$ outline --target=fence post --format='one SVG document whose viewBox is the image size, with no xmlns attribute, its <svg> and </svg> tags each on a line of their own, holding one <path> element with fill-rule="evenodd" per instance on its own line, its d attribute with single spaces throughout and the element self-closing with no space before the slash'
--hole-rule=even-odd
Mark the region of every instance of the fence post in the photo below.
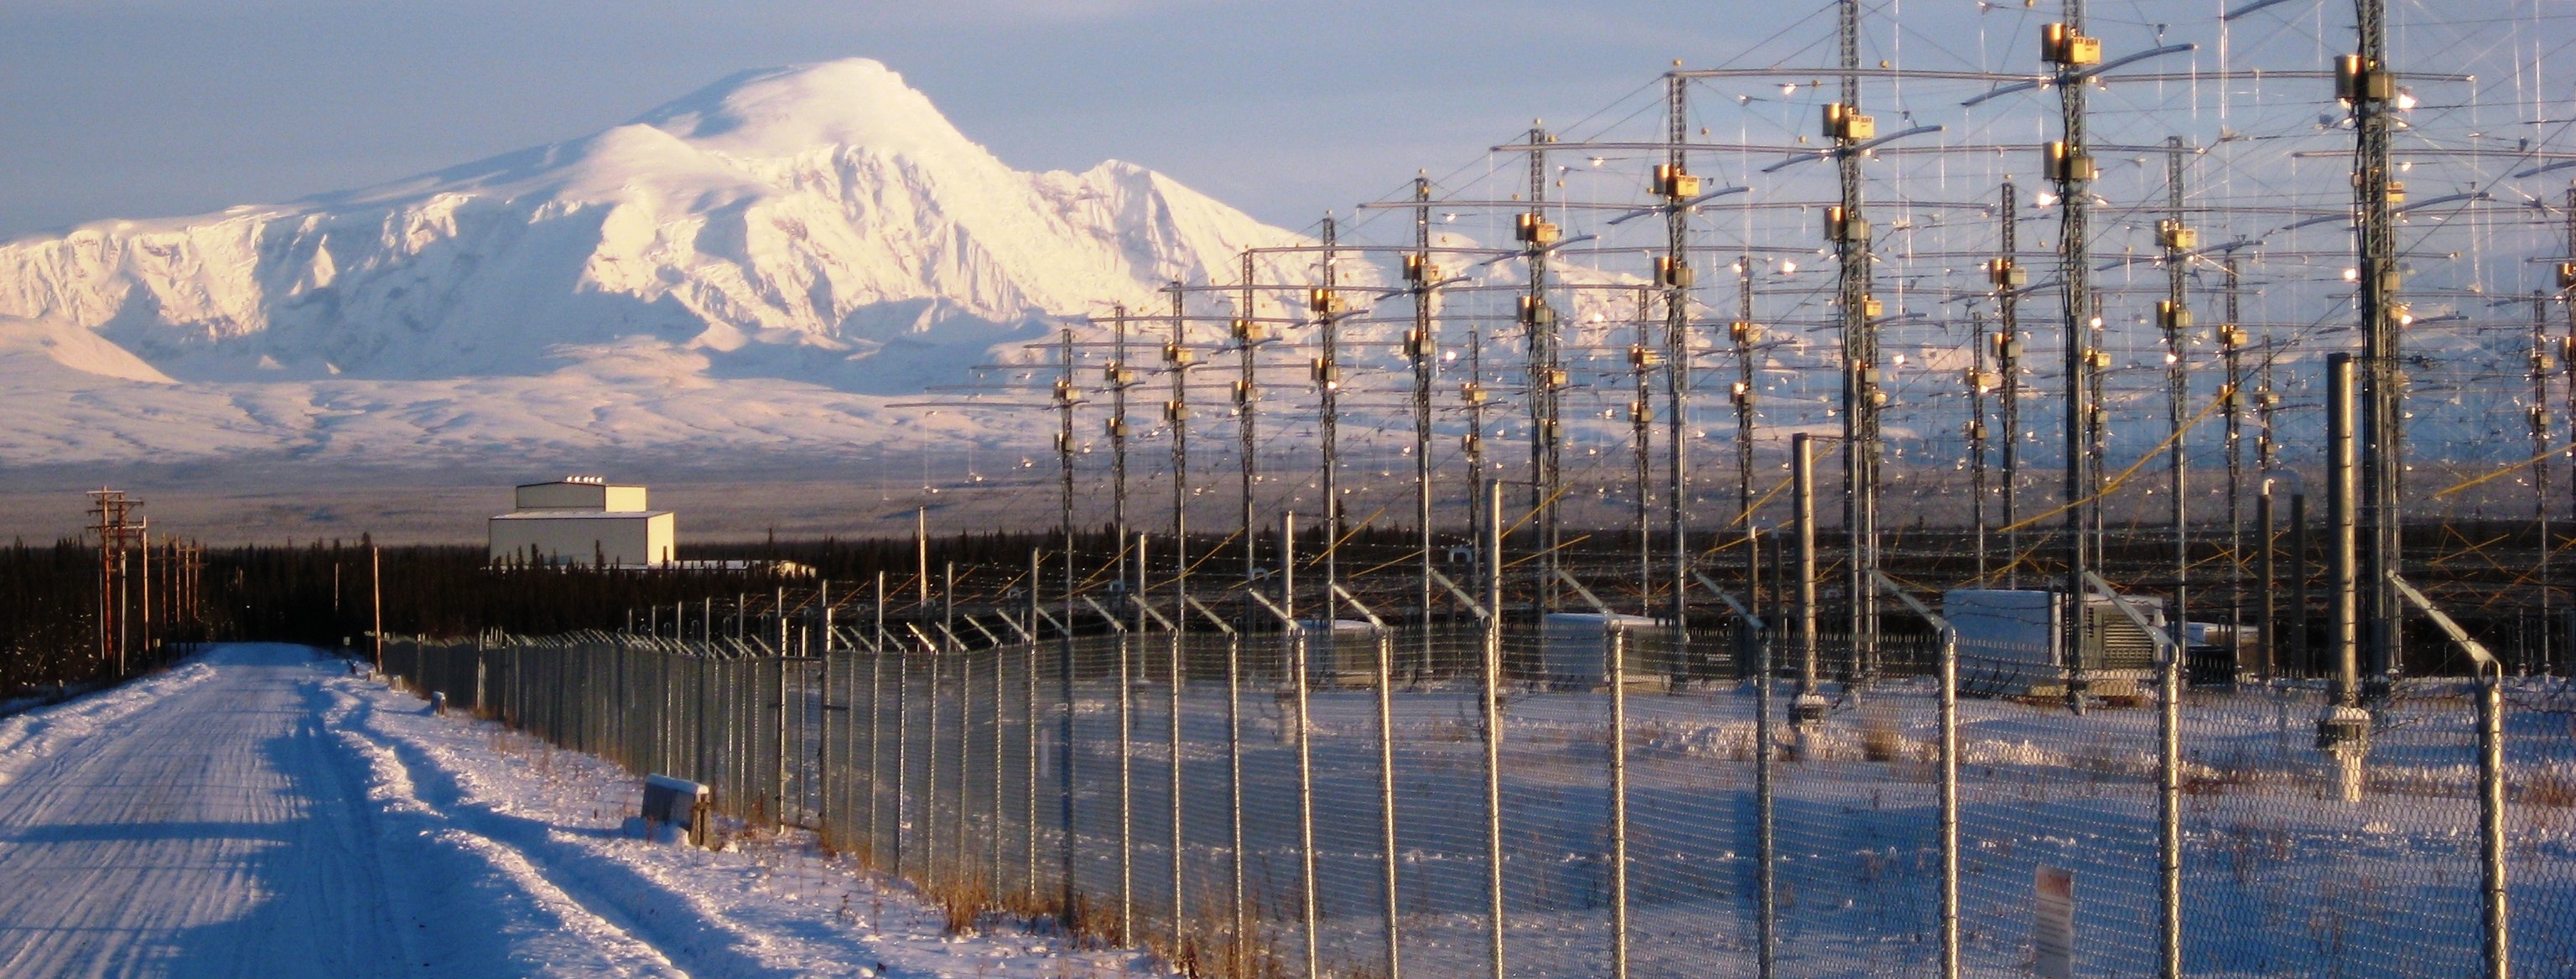
<svg viewBox="0 0 2576 979">
<path fill-rule="evenodd" d="M 2161 979 L 2179 979 L 2182 975 L 2181 871 L 2182 845 L 2180 779 L 2180 700 L 2183 692 L 2182 673 L 2186 661 L 2185 624 L 2177 619 L 2159 666 L 2159 786 L 2159 837 L 2158 918 L 2160 945 L 2159 963 Z M 2183 614 L 2178 602 L 2177 615 Z"/>
<path fill-rule="evenodd" d="M 829 596 L 829 584 L 827 579 L 818 582 L 819 643 L 813 643 L 819 654 L 818 668 L 821 674 L 820 692 L 815 699 L 818 730 L 816 750 L 819 789 L 814 793 L 819 809 L 818 830 L 826 840 L 841 844 L 843 833 L 835 818 L 841 807 L 836 804 L 833 758 L 832 679 L 833 608 Z"/>
<path fill-rule="evenodd" d="M 1756 718 L 1755 723 L 1756 804 L 1757 979 L 1773 979 L 1776 959 L 1776 887 L 1774 810 L 1775 680 L 1775 645 L 1767 635 L 1757 638 Z M 1798 613 L 1805 647 L 1812 649 L 1811 605 L 1802 589 L 1802 603 Z M 1801 444 L 1795 450 L 1802 458 L 1805 448 Z"/>
<path fill-rule="evenodd" d="M 1492 925 L 1489 959 L 1492 979 L 1505 979 L 1506 958 L 1500 773 L 1502 659 L 1502 492 L 1500 479 L 1488 479 L 1485 487 L 1486 503 L 1482 553 L 1488 614 L 1482 637 L 1482 678 L 1481 703 L 1485 749 L 1485 799 L 1488 907 Z"/>
<path fill-rule="evenodd" d="M 1606 659 L 1605 674 L 1609 683 L 1610 824 L 1611 928 L 1610 970 L 1612 979 L 1626 979 L 1628 972 L 1628 844 L 1627 835 L 1626 706 L 1625 631 L 1610 625 L 1610 614 L 1605 609 L 1603 647 Z M 1677 581 L 1675 586 L 1678 591 L 1685 583 Z"/>
<path fill-rule="evenodd" d="M 956 867 L 951 879 L 962 890 L 981 875 L 974 871 L 975 849 L 971 844 L 971 798 L 974 781 L 972 769 L 974 750 L 973 725 L 975 700 L 973 651 L 952 633 L 944 633 L 941 641 L 954 645 L 959 672 L 956 802 L 952 831 L 951 861 Z"/>
<path fill-rule="evenodd" d="M 1134 903 L 1133 748 L 1133 687 L 1132 664 L 1134 649 L 1129 632 L 1122 629 L 1119 633 L 1117 652 L 1118 711 L 1118 803 L 1119 875 L 1118 946 L 1131 946 L 1134 942 L 1133 914 Z M 1136 571 L 1140 588 L 1143 571 L 1145 536 L 1138 533 Z M 1131 601 L 1137 597 L 1137 591 L 1129 591 Z M 1122 560 L 1121 579 L 1126 576 Z"/>
<path fill-rule="evenodd" d="M 1942 628 L 1939 672 L 1940 802 L 1941 892 L 1941 975 L 1946 979 L 1956 979 L 1960 974 L 1960 870 L 1959 748 L 1957 704 L 1957 675 L 1958 641 L 1956 629 Z"/>
<path fill-rule="evenodd" d="M 2488 662 L 2480 670 L 2478 696 L 2479 746 L 2479 786 L 2482 880 L 2481 922 L 2486 979 L 2505 979 L 2509 974 L 2508 910 L 2506 884 L 2506 798 L 2504 790 L 2505 770 L 2501 663 Z"/>
<path fill-rule="evenodd" d="M 1076 695 L 1075 642 L 1071 630 L 1074 614 L 1076 572 L 1074 552 L 1075 539 L 1071 521 L 1071 503 L 1066 502 L 1065 547 L 1062 575 L 1063 622 L 1059 623 L 1060 636 L 1057 675 L 1062 707 L 1059 717 L 1059 797 L 1061 832 L 1061 919 L 1078 928 L 1082 923 L 1075 919 L 1077 888 L 1075 873 L 1075 767 Z"/>
<path fill-rule="evenodd" d="M 1024 822 L 1022 828 L 1024 892 L 1026 902 L 1033 913 L 1037 900 L 1036 838 L 1038 771 L 1040 756 L 1037 709 L 1038 687 L 1036 654 L 1041 612 L 1039 587 L 1042 557 L 1038 549 L 1031 548 L 1028 593 L 1028 630 L 1030 639 L 1023 653 L 1023 713 L 1025 764 Z"/>
<path fill-rule="evenodd" d="M 1303 970 L 1306 979 L 1319 977 L 1319 918 L 1316 850 L 1313 819 L 1314 809 L 1309 702 L 1309 650 L 1304 631 L 1295 619 L 1295 571 L 1294 512 L 1282 515 L 1282 608 L 1288 613 L 1284 624 L 1290 642 L 1294 724 L 1299 805 L 1302 928 L 1305 951 Z M 1327 601 L 1325 624 L 1328 644 L 1331 640 L 1331 604 Z M 1331 534 L 1329 515 L 1332 501 L 1328 501 L 1327 536 Z"/>
<path fill-rule="evenodd" d="M 991 725 L 989 789 L 987 821 L 988 896 L 996 905 L 1003 904 L 1006 884 L 1003 865 L 1005 757 L 1007 753 L 1007 698 L 1005 687 L 1008 644 L 996 644 L 991 651 Z"/>
<path fill-rule="evenodd" d="M 1243 825 L 1243 774 L 1241 732 L 1241 634 L 1229 633 L 1227 654 L 1227 707 L 1226 711 L 1230 818 L 1229 847 L 1233 927 L 1229 942 L 1228 961 L 1233 976 L 1245 975 L 1244 955 L 1249 939 L 1249 917 Z"/>
<path fill-rule="evenodd" d="M 896 753 L 893 760 L 894 766 L 891 831 L 892 862 L 896 878 L 907 878 L 908 797 L 911 702 L 908 693 L 911 644 L 907 642 L 894 646 L 896 656 L 893 689 L 895 700 Z"/>
<path fill-rule="evenodd" d="M 1166 628 L 1169 641 L 1167 672 L 1169 759 L 1171 926 L 1171 956 L 1182 957 L 1186 914 L 1185 883 L 1184 781 L 1183 760 L 1184 734 L 1182 722 L 1185 642 L 1185 631 L 1189 610 L 1186 605 L 1186 563 L 1182 563 L 1176 578 L 1174 613 Z M 1176 560 L 1185 560 L 1185 541 L 1176 541 Z"/>
</svg>

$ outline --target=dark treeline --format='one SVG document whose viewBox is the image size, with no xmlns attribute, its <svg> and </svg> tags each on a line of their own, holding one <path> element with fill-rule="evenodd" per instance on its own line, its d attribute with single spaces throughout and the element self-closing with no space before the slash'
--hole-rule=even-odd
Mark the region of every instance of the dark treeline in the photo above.
<svg viewBox="0 0 2576 979">
<path fill-rule="evenodd" d="M 98 678 L 99 645 L 96 627 L 99 611 L 100 561 L 97 549 L 68 539 L 45 547 L 20 542 L 0 551 L 0 696 L 13 696 L 32 687 L 84 683 Z"/>
<path fill-rule="evenodd" d="M 463 638 L 489 629 L 540 635 L 590 628 L 619 629 L 688 602 L 693 623 L 703 602 L 728 617 L 745 596 L 754 616 L 766 615 L 775 588 L 810 597 L 819 575 L 843 609 L 865 606 L 879 571 L 885 574 L 895 614 L 904 614 L 921 593 L 915 576 L 924 556 L 911 538 L 844 539 L 684 545 L 683 560 L 755 562 L 750 570 L 687 571 L 491 566 L 482 546 L 401 546 L 382 549 L 383 625 L 388 634 Z M 127 643 L 129 672 L 146 669 L 195 640 L 249 640 L 364 645 L 375 618 L 369 544 L 361 540 L 205 550 L 200 608 L 172 608 L 171 596 L 157 592 L 152 634 Z M 99 653 L 99 551 L 82 541 L 0 547 L 0 696 L 109 678 L 115 663 Z M 960 605 L 1021 602 L 1031 550 L 1046 553 L 1039 589 L 1052 598 L 1060 588 L 1062 538 L 1055 532 L 994 531 L 933 537 L 925 550 L 934 587 L 953 562 Z M 2562 631 L 2560 621 L 2509 601 L 2478 602 L 2472 593 L 2510 594 L 2517 584 L 2509 570 L 2483 575 L 2474 567 L 2431 569 L 2425 582 L 2473 632 L 2522 661 Z M 1408 528 L 1366 527 L 1346 532 L 1339 551 L 1345 575 L 1366 572 L 1353 586 L 1386 610 L 1409 608 L 1415 536 Z M 1613 606 L 1645 605 L 1634 584 L 1635 540 L 1622 530 L 1572 536 L 1566 559 Z M 1911 529 L 1892 534 L 1891 564 L 1907 578 L 1930 583 L 1973 579 L 1972 545 L 1960 531 Z M 2283 553 L 2281 577 L 2309 579 L 2307 615 L 2284 601 L 2286 588 L 2272 588 L 2284 644 L 2313 656 L 2324 590 L 2313 540 L 2306 562 Z M 1190 549 L 1201 594 L 1213 597 L 1242 576 L 1242 541 L 1230 531 L 1193 536 Z M 2264 589 L 2258 581 L 2230 591 L 2210 567 L 2194 607 L 2196 621 L 2250 616 Z M 1087 529 L 1076 542 L 1077 577 L 1083 590 L 1111 587 L 1116 537 L 1105 527 Z M 2449 643 L 2410 628 L 2409 670 L 2440 672 L 2454 666 Z M 2118 568 L 2156 592 L 2158 559 L 2141 545 L 2109 555 Z M 1746 595 L 1764 608 L 1777 601 L 1784 554 L 1767 541 L 1763 584 Z M 1722 581 L 1738 579 L 1741 549 L 1714 550 L 1706 559 Z M 1321 527 L 1301 528 L 1298 555 L 1310 562 L 1327 544 Z M 2496 552 L 2537 550 L 2503 527 L 2485 547 Z M 1279 546 L 1274 528 L 1255 539 L 1264 570 L 1276 567 Z M 1150 544 L 1155 578 L 1171 573 L 1170 540 Z M 2047 568 L 2028 570 L 2022 587 L 2048 587 Z M 803 567 L 782 574 L 778 561 Z M 2509 559 L 2497 568 L 2529 566 Z M 1901 615 L 1889 627 L 1910 628 Z"/>
</svg>

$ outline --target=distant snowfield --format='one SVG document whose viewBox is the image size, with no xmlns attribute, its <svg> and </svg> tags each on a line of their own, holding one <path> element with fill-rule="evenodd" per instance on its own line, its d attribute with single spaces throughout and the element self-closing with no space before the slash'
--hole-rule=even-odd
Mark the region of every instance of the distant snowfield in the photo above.
<svg viewBox="0 0 2576 979">
<path fill-rule="evenodd" d="M 1071 952 L 1029 936 L 947 939 L 928 910 L 789 839 L 762 841 L 721 853 L 643 842 L 619 831 L 640 797 L 640 779 L 595 759 L 550 748 L 475 721 L 430 715 L 420 701 L 350 675 L 301 646 L 229 645 L 146 682 L 0 721 L 0 881 L 0 971 L 15 975 L 502 976 L 1042 976 L 1123 972 L 1138 965 L 1124 953 Z"/>
</svg>

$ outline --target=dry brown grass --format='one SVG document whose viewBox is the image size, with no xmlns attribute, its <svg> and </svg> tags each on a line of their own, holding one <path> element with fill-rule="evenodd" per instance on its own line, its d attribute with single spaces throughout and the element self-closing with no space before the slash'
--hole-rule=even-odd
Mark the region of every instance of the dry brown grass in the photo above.
<svg viewBox="0 0 2576 979">
<path fill-rule="evenodd" d="M 2544 770 L 2522 780 L 2518 799 L 2527 805 L 2558 808 L 2576 807 L 2576 778 L 2561 770 Z"/>
<path fill-rule="evenodd" d="M 1865 722 L 1862 737 L 1863 756 L 1869 761 L 1882 762 L 1900 760 L 1906 757 L 1906 742 L 1901 733 L 1897 731 L 1891 722 L 1879 717 L 1871 717 Z"/>
<path fill-rule="evenodd" d="M 925 889 L 924 893 L 941 912 L 944 930 L 951 936 L 979 935 L 986 914 L 1000 910 L 984 881 L 969 875 L 967 879 L 941 881 Z"/>
</svg>

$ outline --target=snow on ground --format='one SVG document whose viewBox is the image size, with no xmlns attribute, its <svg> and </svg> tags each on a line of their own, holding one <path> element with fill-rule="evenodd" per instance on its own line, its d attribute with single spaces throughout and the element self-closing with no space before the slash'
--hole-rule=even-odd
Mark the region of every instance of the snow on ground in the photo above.
<svg viewBox="0 0 2576 979">
<path fill-rule="evenodd" d="M 824 856 L 798 834 L 738 836 L 723 853 L 640 840 L 624 830 L 641 794 L 637 775 L 458 716 L 442 716 L 301 646 L 223 645 L 174 670 L 112 691 L 0 721 L 0 882 L 0 975 L 511 976 L 778 976 L 1061 977 L 1123 974 L 1144 967 L 1129 953 L 1072 950 L 1051 938 L 1005 931 L 988 938 L 946 938 L 938 916 L 901 889 Z"/>
</svg>

